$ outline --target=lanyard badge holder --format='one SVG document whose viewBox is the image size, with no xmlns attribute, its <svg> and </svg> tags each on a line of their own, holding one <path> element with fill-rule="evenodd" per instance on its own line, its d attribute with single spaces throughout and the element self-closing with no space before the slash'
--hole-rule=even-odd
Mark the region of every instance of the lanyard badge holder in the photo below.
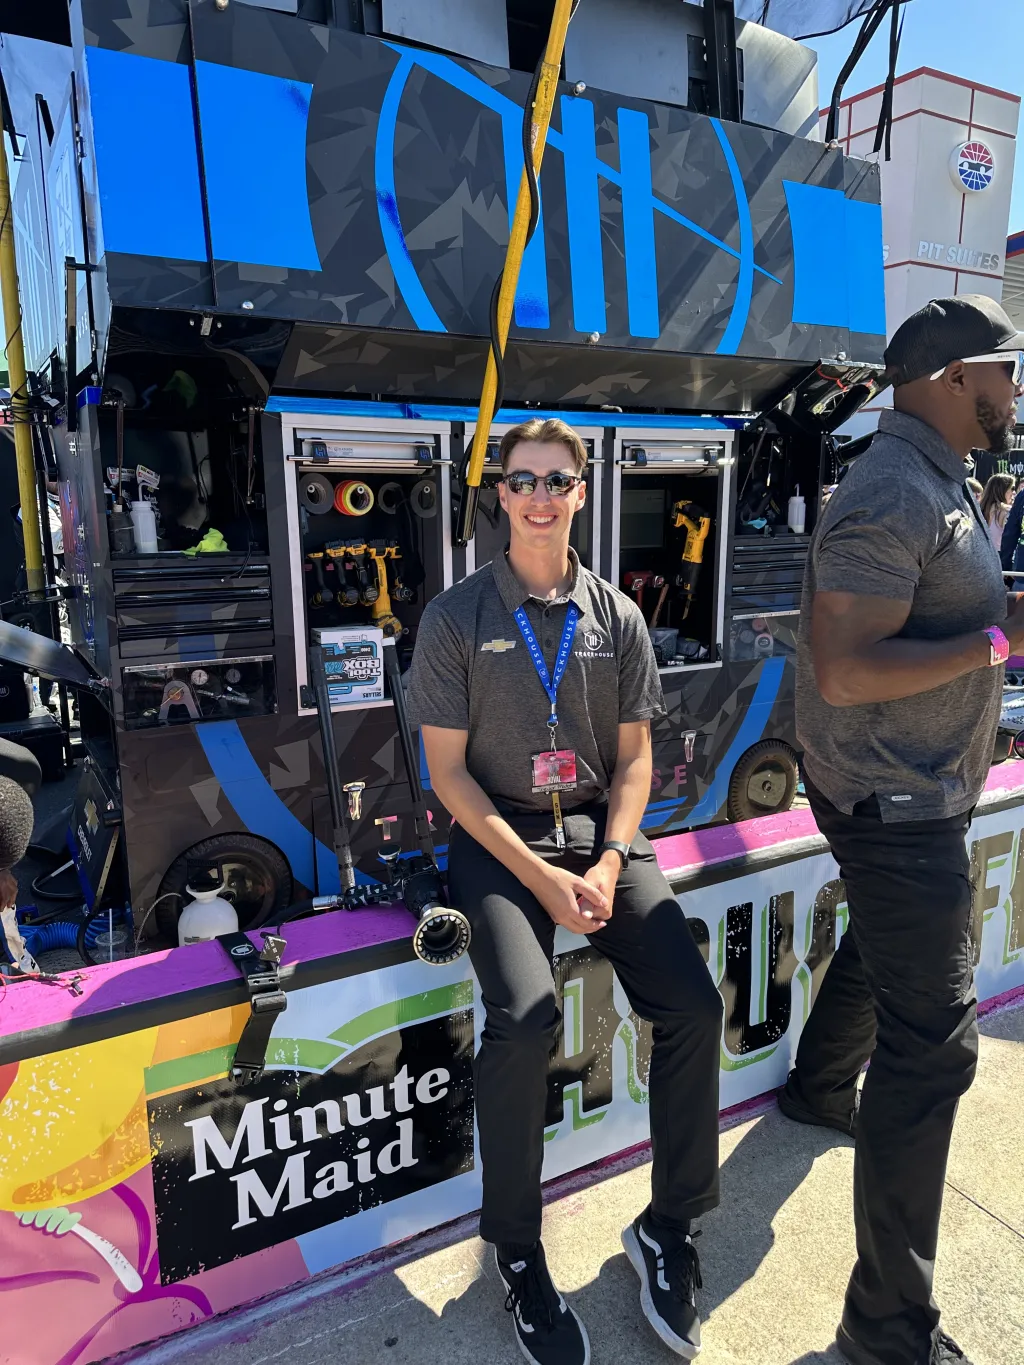
<svg viewBox="0 0 1024 1365">
<path fill-rule="evenodd" d="M 561 851 L 566 848 L 560 793 L 575 790 L 577 782 L 575 751 L 556 748 L 557 714 L 557 693 L 570 657 L 579 614 L 577 606 L 570 602 L 567 608 L 565 624 L 558 650 L 553 675 L 549 675 L 547 666 L 524 607 L 520 606 L 514 616 L 536 671 L 550 703 L 549 727 L 550 745 L 548 750 L 532 756 L 532 790 L 535 794 L 545 792 L 551 795 L 557 848 Z"/>
</svg>

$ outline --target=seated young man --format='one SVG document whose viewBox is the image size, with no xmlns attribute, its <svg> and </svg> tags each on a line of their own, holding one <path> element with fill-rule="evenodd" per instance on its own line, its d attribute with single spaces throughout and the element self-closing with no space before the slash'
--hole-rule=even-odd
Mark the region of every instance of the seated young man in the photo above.
<svg viewBox="0 0 1024 1365">
<path fill-rule="evenodd" d="M 650 720 L 663 712 L 662 689 L 645 623 L 634 601 L 583 567 L 569 544 L 572 519 L 584 504 L 586 451 L 576 433 L 562 421 L 533 419 L 510 430 L 501 441 L 500 501 L 510 520 L 508 551 L 428 604 L 419 628 L 409 688 L 410 711 L 422 732 L 433 788 L 456 821 L 449 847 L 449 896 L 472 924 L 471 954 L 487 1015 L 474 1073 L 483 1179 L 482 1237 L 493 1244 L 522 1353 L 536 1365 L 586 1365 L 591 1355 L 586 1330 L 551 1282 L 541 1244 L 541 1180 L 548 1067 L 559 1016 L 551 968 L 556 924 L 587 938 L 613 965 L 634 1011 L 654 1024 L 649 1081 L 653 1159 L 651 1203 L 622 1234 L 626 1251 L 641 1280 L 641 1307 L 663 1342 L 688 1359 L 701 1349 L 695 1297 L 700 1278 L 690 1221 L 718 1203 L 718 1084 L 722 1004 L 679 906 L 639 825 L 650 794 L 652 771 Z"/>
</svg>

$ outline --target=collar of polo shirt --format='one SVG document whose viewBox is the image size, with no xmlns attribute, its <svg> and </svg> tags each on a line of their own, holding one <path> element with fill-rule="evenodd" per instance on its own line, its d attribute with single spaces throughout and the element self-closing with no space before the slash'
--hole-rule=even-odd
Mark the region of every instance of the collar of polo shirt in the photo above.
<svg viewBox="0 0 1024 1365">
<path fill-rule="evenodd" d="M 924 421 L 910 414 L 895 410 L 886 410 L 879 416 L 878 431 L 907 441 L 922 453 L 942 472 L 959 484 L 963 484 L 968 472 L 962 458 L 934 428 Z"/>
<path fill-rule="evenodd" d="M 507 558 L 508 545 L 504 551 L 495 557 L 491 565 L 495 583 L 503 603 L 509 612 L 513 613 L 527 601 L 536 600 L 522 585 L 512 571 Z M 585 575 L 581 570 L 580 561 L 574 549 L 569 546 L 568 553 L 572 576 L 572 581 L 568 594 L 556 600 L 558 604 L 570 600 L 577 606 L 581 620 L 585 617 L 591 605 Z M 549 601 L 545 605 L 554 605 L 556 601 Z"/>
</svg>

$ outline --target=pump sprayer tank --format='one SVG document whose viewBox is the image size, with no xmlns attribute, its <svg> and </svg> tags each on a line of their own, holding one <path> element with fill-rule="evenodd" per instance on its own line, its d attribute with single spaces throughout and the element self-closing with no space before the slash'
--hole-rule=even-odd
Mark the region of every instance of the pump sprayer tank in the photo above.
<svg viewBox="0 0 1024 1365">
<path fill-rule="evenodd" d="M 237 913 L 233 905 L 219 894 L 227 883 L 213 888 L 196 890 L 186 885 L 186 891 L 195 898 L 186 905 L 178 922 L 178 941 L 180 946 L 209 940 L 223 934 L 237 932 L 239 928 Z"/>
</svg>

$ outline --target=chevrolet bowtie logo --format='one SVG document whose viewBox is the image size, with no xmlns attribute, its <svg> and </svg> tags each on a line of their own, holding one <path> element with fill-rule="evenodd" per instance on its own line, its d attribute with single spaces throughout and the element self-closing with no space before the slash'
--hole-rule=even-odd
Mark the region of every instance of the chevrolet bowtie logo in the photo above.
<svg viewBox="0 0 1024 1365">
<path fill-rule="evenodd" d="M 488 652 L 501 653 L 515 648 L 516 644 L 515 640 L 510 640 L 502 638 L 498 638 L 484 643 L 481 647 L 481 652 Z"/>
</svg>

